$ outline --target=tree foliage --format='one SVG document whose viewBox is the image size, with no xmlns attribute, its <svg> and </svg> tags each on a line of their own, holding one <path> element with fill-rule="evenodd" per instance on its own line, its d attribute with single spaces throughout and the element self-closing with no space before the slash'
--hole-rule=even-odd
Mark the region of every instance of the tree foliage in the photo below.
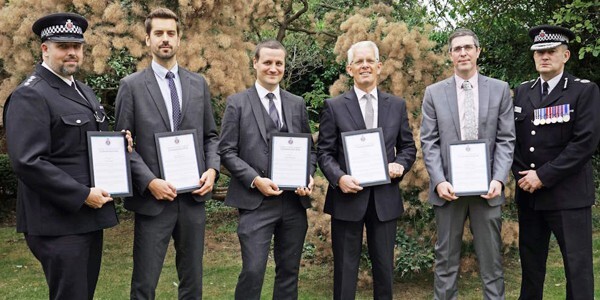
<svg viewBox="0 0 600 300">
<path fill-rule="evenodd" d="M 244 33 L 249 27 L 249 18 L 263 14 L 260 9 L 265 1 L 255 0 L 238 1 L 234 0 L 215 1 L 211 0 L 193 1 L 145 1 L 141 2 L 97 0 L 23 0 L 4 3 L 0 15 L 0 49 L 20 49 L 16 51 L 0 51 L 0 60 L 3 64 L 3 79 L 0 85 L 0 103 L 4 102 L 8 95 L 31 70 L 40 57 L 40 41 L 31 31 L 31 24 L 40 17 L 49 13 L 61 11 L 69 11 L 78 13 L 86 17 L 89 23 L 89 28 L 85 34 L 86 40 L 85 58 L 83 66 L 83 76 L 103 74 L 114 72 L 113 68 L 108 64 L 117 52 L 124 51 L 137 61 L 137 70 L 148 66 L 151 59 L 145 44 L 145 33 L 143 22 L 149 11 L 158 6 L 167 6 L 179 14 L 182 25 L 182 45 L 178 54 L 178 60 L 181 65 L 195 72 L 200 72 L 207 78 L 212 95 L 218 100 L 245 88 L 254 81 L 250 70 L 248 53 L 254 46 L 245 40 Z M 115 99 L 102 99 L 108 101 Z"/>
<path fill-rule="evenodd" d="M 600 1 L 588 1 L 576 0 L 571 3 L 564 6 L 554 13 L 553 19 L 556 24 L 568 27 L 576 34 L 576 42 L 581 44 L 578 55 L 579 59 L 583 59 L 586 54 L 590 54 L 594 57 L 598 57 L 600 54 Z"/>
</svg>

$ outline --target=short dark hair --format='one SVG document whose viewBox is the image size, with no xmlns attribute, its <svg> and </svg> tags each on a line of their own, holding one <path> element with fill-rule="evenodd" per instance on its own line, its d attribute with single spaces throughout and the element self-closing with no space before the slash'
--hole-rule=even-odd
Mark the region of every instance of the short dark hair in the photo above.
<svg viewBox="0 0 600 300">
<path fill-rule="evenodd" d="M 157 8 L 148 14 L 144 23 L 146 32 L 149 36 L 152 29 L 152 19 L 171 19 L 175 20 L 177 27 L 177 32 L 179 35 L 180 31 L 180 25 L 178 16 L 172 11 L 170 9 L 160 7 L 162 8 Z"/>
<path fill-rule="evenodd" d="M 478 37 L 472 30 L 464 28 L 459 28 L 456 30 L 449 36 L 448 41 L 448 48 L 451 53 L 452 49 L 452 42 L 455 38 L 463 36 L 472 36 L 476 47 L 479 49 L 480 45 Z"/>
<path fill-rule="evenodd" d="M 264 48 L 273 49 L 279 49 L 284 51 L 285 55 L 287 55 L 287 52 L 285 48 L 279 41 L 272 39 L 268 40 L 263 41 L 256 45 L 254 52 L 254 59 L 259 60 L 260 52 L 260 50 Z"/>
</svg>

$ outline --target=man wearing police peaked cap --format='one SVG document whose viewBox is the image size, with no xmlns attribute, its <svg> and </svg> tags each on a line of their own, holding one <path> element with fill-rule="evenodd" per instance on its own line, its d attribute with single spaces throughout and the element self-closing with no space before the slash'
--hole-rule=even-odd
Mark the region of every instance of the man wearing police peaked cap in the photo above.
<svg viewBox="0 0 600 300">
<path fill-rule="evenodd" d="M 571 55 L 567 45 L 575 36 L 570 30 L 556 26 L 542 25 L 530 29 L 529 34 L 533 41 L 531 48 L 539 77 L 521 84 L 515 91 L 514 107 L 515 111 L 516 144 L 512 169 L 517 182 L 516 193 L 520 229 L 519 246 L 522 270 L 522 279 L 520 299 L 542 299 L 549 240 L 551 233 L 556 237 L 562 253 L 567 281 L 566 290 L 567 299 L 594 299 L 593 281 L 591 207 L 595 201 L 591 159 L 600 139 L 600 118 L 596 117 L 600 109 L 600 94 L 598 86 L 588 80 L 580 79 L 566 72 L 564 68 Z"/>
<path fill-rule="evenodd" d="M 12 166 L 18 178 L 17 231 L 24 233 L 25 239 L 32 253 L 41 262 L 49 289 L 49 299 L 93 299 L 100 268 L 102 251 L 103 229 L 116 225 L 118 221 L 112 199 L 108 193 L 101 188 L 91 187 L 86 132 L 108 130 L 108 122 L 103 109 L 91 88 L 73 78 L 83 61 L 83 35 L 89 23 L 81 16 L 71 13 L 58 13 L 42 17 L 33 24 L 32 31 L 41 38 L 42 63 L 38 64 L 32 74 L 14 90 L 6 103 L 4 111 L 8 150 Z"/>
</svg>

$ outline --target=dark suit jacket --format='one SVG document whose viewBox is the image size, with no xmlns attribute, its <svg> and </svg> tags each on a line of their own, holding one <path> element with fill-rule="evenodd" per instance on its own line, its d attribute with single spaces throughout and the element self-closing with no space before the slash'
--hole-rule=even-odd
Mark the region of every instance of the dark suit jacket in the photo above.
<svg viewBox="0 0 600 300">
<path fill-rule="evenodd" d="M 598 87 L 595 83 L 581 80 L 565 72 L 559 83 L 551 92 L 545 101 L 541 102 L 541 90 L 539 80 L 525 82 L 515 89 L 514 107 L 522 112 L 515 112 L 516 146 L 512 171 L 517 180 L 523 177 L 517 172 L 531 169 L 535 170 L 544 187 L 531 194 L 516 187 L 516 200 L 521 205 L 529 205 L 537 210 L 552 210 L 588 207 L 594 204 L 594 188 L 591 158 L 597 148 L 600 138 L 600 95 Z M 566 122 L 534 126 L 533 121 L 534 109 L 555 106 L 570 103 L 570 120 Z"/>
<path fill-rule="evenodd" d="M 104 111 L 91 89 L 82 83 L 77 81 L 78 88 L 90 102 L 82 98 L 76 91 L 57 76 L 42 66 L 37 65 L 34 73 L 15 90 L 5 104 L 5 122 L 9 157 L 14 171 L 18 178 L 17 223 L 17 231 L 34 235 L 55 236 L 90 232 L 117 225 L 117 219 L 113 203 L 109 202 L 99 209 L 93 209 L 84 204 L 90 190 L 90 175 L 86 131 L 108 130 L 108 119 L 101 123 L 95 122 L 94 109 L 103 115 Z"/>
<path fill-rule="evenodd" d="M 341 132 L 361 130 L 366 128 L 355 91 L 352 89 L 347 92 L 334 98 L 326 100 L 321 117 L 319 136 L 317 145 L 319 166 L 330 183 L 326 197 L 325 212 L 337 219 L 348 221 L 358 221 L 365 215 L 371 190 L 373 190 L 377 215 L 381 221 L 388 221 L 399 217 L 404 209 L 399 185 L 401 178 L 392 179 L 391 183 L 367 188 L 356 194 L 345 194 L 337 187 L 340 177 L 348 173 L 341 138 Z M 416 150 L 410 126 L 409 127 L 405 101 L 400 98 L 378 90 L 378 127 L 382 127 L 388 163 L 396 162 L 405 167 L 404 173 L 408 172 L 415 160 Z"/>
<path fill-rule="evenodd" d="M 134 187 L 133 196 L 125 199 L 125 208 L 144 215 L 157 215 L 163 210 L 165 202 L 156 200 L 147 188 L 148 184 L 155 178 L 160 178 L 160 170 L 155 140 L 155 133 L 171 132 L 171 128 L 168 113 L 159 87 L 152 68 L 148 67 L 144 70 L 125 77 L 121 80 L 116 102 L 116 130 L 126 129 L 130 130 L 135 142 L 135 150 L 131 156 L 131 168 Z M 209 88 L 204 78 L 183 68 L 179 67 L 178 71 L 180 78 L 182 90 L 182 118 L 179 130 L 197 129 L 197 148 L 201 175 L 209 168 L 213 168 L 218 172 L 221 163 L 217 154 L 218 136 L 212 110 Z M 193 195 L 194 199 L 200 202 L 211 198 L 211 192 L 203 196 Z"/>
<path fill-rule="evenodd" d="M 222 121 L 221 136 L 219 151 L 223 165 L 231 172 L 231 180 L 225 202 L 228 205 L 242 209 L 254 210 L 259 207 L 265 197 L 258 189 L 249 187 L 256 176 L 268 177 L 269 157 L 269 137 L 266 130 L 263 115 L 264 108 L 259 98 L 256 88 L 252 87 L 237 94 L 228 97 L 225 111 Z M 286 91 L 280 90 L 284 120 L 290 133 L 310 133 L 307 110 L 303 99 Z M 316 167 L 316 154 L 313 150 L 311 154 L 310 167 L 310 175 L 314 174 Z M 311 206 L 309 197 L 299 197 L 305 209 Z"/>
</svg>

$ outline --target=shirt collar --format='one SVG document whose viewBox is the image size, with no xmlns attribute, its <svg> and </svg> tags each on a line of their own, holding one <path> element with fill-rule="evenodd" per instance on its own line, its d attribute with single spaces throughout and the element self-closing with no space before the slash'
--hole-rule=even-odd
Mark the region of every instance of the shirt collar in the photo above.
<svg viewBox="0 0 600 300">
<path fill-rule="evenodd" d="M 166 78 L 166 74 L 170 71 L 175 74 L 175 77 L 179 76 L 178 75 L 178 64 L 176 63 L 171 70 L 169 70 L 164 67 L 153 60 L 152 61 L 151 66 L 156 75 L 161 78 Z"/>
<path fill-rule="evenodd" d="M 368 93 L 358 88 L 355 84 L 354 89 L 356 95 L 359 100 L 363 99 L 363 96 Z M 375 88 L 369 93 L 372 97 L 373 98 L 371 99 L 376 101 L 378 99 L 377 94 L 377 88 Z"/>
<path fill-rule="evenodd" d="M 280 88 L 278 84 L 275 89 L 273 91 L 269 91 L 259 84 L 257 80 L 255 83 L 255 87 L 258 93 L 260 99 L 264 99 L 268 93 L 272 93 L 275 95 L 276 99 L 280 99 Z"/>
<path fill-rule="evenodd" d="M 560 73 L 560 74 L 547 81 L 549 86 L 549 92 L 553 90 L 560 81 L 563 75 L 563 72 Z M 544 82 L 544 81 L 540 76 L 541 84 L 545 83 Z"/>
<path fill-rule="evenodd" d="M 54 72 L 46 62 L 42 62 L 42 66 L 57 76 L 70 86 L 71 86 L 74 81 L 74 80 L 73 76 L 67 77 L 65 77 Z"/>
<path fill-rule="evenodd" d="M 477 88 L 478 84 L 478 72 L 476 72 L 471 78 L 465 79 L 464 79 L 459 76 L 455 74 L 454 77 L 455 77 L 456 87 L 458 91 L 462 90 L 462 86 L 463 82 L 468 81 L 470 81 L 469 82 L 473 88 L 473 89 Z"/>
</svg>

